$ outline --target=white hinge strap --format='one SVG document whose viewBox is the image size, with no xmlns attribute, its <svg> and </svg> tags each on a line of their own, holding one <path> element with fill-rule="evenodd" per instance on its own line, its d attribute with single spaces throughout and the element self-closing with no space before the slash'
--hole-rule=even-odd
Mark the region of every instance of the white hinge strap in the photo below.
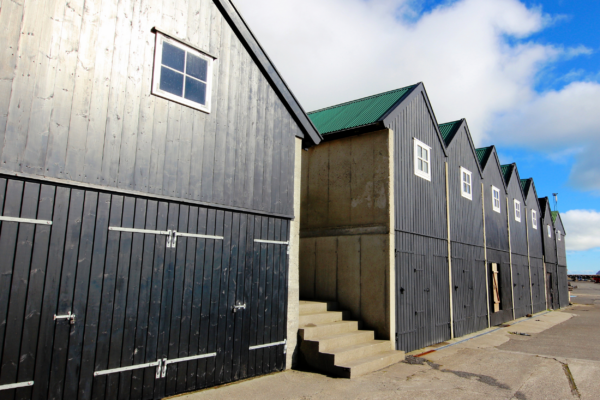
<svg viewBox="0 0 600 400">
<path fill-rule="evenodd" d="M 94 372 L 94 376 L 108 375 L 109 374 L 117 373 L 134 370 L 152 367 L 160 367 L 161 361 L 162 360 L 157 360 L 159 361 L 143 364 L 141 364 L 123 367 L 105 370 L 98 371 Z"/>
<path fill-rule="evenodd" d="M 109 227 L 109 230 L 112 231 L 128 232 L 133 233 L 151 234 L 162 235 L 170 235 L 171 231 L 148 230 L 144 229 L 125 228 L 121 227 Z"/>
<path fill-rule="evenodd" d="M 224 236 L 217 236 L 209 235 L 197 234 L 183 233 L 175 231 L 173 231 L 173 234 L 172 247 L 176 247 L 177 236 L 178 237 L 187 237 L 192 238 L 209 239 L 220 240 L 224 240 Z"/>
<path fill-rule="evenodd" d="M 166 376 L 167 366 L 170 364 L 196 360 L 205 358 L 214 357 L 215 357 L 217 353 L 215 352 L 213 353 L 203 354 L 201 355 L 191 356 L 180 358 L 168 360 L 169 359 L 163 359 L 162 374 L 160 376 L 164 378 Z"/>
<path fill-rule="evenodd" d="M 284 341 L 270 343 L 266 344 L 251 346 L 250 345 L 249 350 L 255 350 L 257 349 L 269 347 L 281 345 L 286 345 L 287 341 L 288 340 L 282 340 Z"/>
<path fill-rule="evenodd" d="M 14 217 L 0 216 L 0 221 L 12 222 L 23 223 L 37 224 L 44 225 L 52 225 L 52 221 L 35 219 L 21 218 Z"/>
<path fill-rule="evenodd" d="M 273 244 L 286 245 L 287 247 L 287 253 L 289 256 L 290 250 L 290 242 L 288 241 L 279 241 L 269 240 L 255 239 L 254 241 L 257 243 Z"/>
<path fill-rule="evenodd" d="M 33 386 L 34 385 L 34 381 L 28 381 L 26 382 L 15 383 L 13 384 L 0 385 L 0 391 L 4 390 L 8 390 L 17 388 Z"/>
</svg>

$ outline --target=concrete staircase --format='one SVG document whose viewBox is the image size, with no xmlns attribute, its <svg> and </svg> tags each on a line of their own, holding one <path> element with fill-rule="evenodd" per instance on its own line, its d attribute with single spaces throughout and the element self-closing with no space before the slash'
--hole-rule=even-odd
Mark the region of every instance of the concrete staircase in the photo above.
<svg viewBox="0 0 600 400">
<path fill-rule="evenodd" d="M 348 314 L 340 311 L 334 311 L 337 307 L 336 303 L 305 301 L 300 301 L 299 333 L 302 340 L 300 349 L 305 360 L 313 368 L 339 377 L 354 378 L 386 367 L 404 359 L 405 355 L 403 351 L 393 350 L 394 344 L 388 340 L 374 340 L 375 332 L 371 331 L 359 330 L 359 322 L 345 320 Z"/>
</svg>

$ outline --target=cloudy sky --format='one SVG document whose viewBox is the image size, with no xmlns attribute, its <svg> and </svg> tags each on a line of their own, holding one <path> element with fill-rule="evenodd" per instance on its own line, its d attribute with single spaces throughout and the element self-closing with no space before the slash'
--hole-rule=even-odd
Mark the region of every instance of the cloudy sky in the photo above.
<svg viewBox="0 0 600 400">
<path fill-rule="evenodd" d="M 521 178 L 534 177 L 539 197 L 559 193 L 558 207 L 567 231 L 569 272 L 594 273 L 600 268 L 600 32 L 597 19 L 600 14 L 600 0 L 544 0 L 538 1 L 496 0 L 235 0 L 236 4 L 284 78 L 307 111 L 424 81 L 439 123 L 466 118 L 477 146 L 496 144 L 502 163 L 517 162 Z"/>
</svg>

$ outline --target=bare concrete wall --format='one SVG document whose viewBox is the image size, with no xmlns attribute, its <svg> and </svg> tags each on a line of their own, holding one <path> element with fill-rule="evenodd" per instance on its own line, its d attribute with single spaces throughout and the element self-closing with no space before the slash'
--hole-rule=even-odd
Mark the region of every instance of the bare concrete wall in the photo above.
<svg viewBox="0 0 600 400">
<path fill-rule="evenodd" d="M 393 299 L 394 275 L 393 262 L 394 258 L 393 225 L 392 132 L 388 129 L 323 143 L 302 153 L 302 173 L 300 249 L 300 297 L 306 299 L 337 301 L 341 309 L 350 311 L 353 317 L 362 320 L 367 328 L 374 329 L 380 339 L 394 338 L 394 303 Z"/>
<path fill-rule="evenodd" d="M 302 139 L 296 138 L 295 142 L 294 181 L 294 192 L 293 207 L 296 218 L 291 222 L 289 263 L 288 282 L 288 310 L 287 333 L 287 349 L 286 368 L 289 369 L 296 365 L 298 351 L 297 342 L 299 315 L 299 301 L 300 297 L 299 278 L 299 256 L 300 240 L 299 236 L 300 228 L 300 201 L 301 191 Z"/>
</svg>

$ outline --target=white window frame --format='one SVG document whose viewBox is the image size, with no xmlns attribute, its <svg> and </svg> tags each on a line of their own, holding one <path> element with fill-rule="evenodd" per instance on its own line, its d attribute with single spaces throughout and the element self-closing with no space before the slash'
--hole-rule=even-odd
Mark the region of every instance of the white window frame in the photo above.
<svg viewBox="0 0 600 400">
<path fill-rule="evenodd" d="M 466 198 L 467 199 L 472 200 L 473 196 L 473 192 L 472 173 L 468 170 L 463 167 L 460 167 L 461 192 L 462 197 Z M 468 185 L 469 192 L 465 191 L 465 185 Z M 465 181 L 465 176 L 468 176 L 468 182 Z"/>
<path fill-rule="evenodd" d="M 557 229 L 555 233 L 556 235 L 557 241 L 561 241 L 561 232 L 558 230 Z"/>
<path fill-rule="evenodd" d="M 552 238 L 552 230 L 550 225 L 547 225 L 547 234 L 549 238 Z"/>
<path fill-rule="evenodd" d="M 518 200 L 514 199 L 514 205 L 515 219 L 517 222 L 521 222 L 521 204 Z"/>
<path fill-rule="evenodd" d="M 413 138 L 414 142 L 414 171 L 416 175 L 428 181 L 431 181 L 431 147 L 422 142 L 415 138 Z M 418 157 L 418 148 L 419 146 L 428 151 L 428 160 L 423 159 Z M 418 168 L 418 164 L 419 160 L 427 163 L 428 167 L 428 174 Z"/>
<path fill-rule="evenodd" d="M 501 198 L 500 191 L 497 187 L 493 186 L 491 186 L 492 192 L 492 205 L 493 211 L 498 212 L 496 213 L 501 213 Z M 496 200 L 494 196 L 494 193 L 498 193 L 498 205 L 496 205 Z"/>
<path fill-rule="evenodd" d="M 213 72 L 213 66 L 214 58 L 211 56 L 195 49 L 157 31 L 156 36 L 155 54 L 154 58 L 153 75 L 152 94 L 201 111 L 209 114 L 211 110 L 211 100 Z M 206 103 L 205 105 L 192 101 L 183 97 L 178 96 L 160 89 L 160 81 L 162 61 L 162 50 L 164 42 L 179 48 L 202 59 L 207 61 Z M 184 91 L 185 89 L 185 80 L 184 82 Z"/>
<path fill-rule="evenodd" d="M 537 230 L 538 227 L 537 222 L 537 214 L 536 210 L 531 209 L 532 221 L 532 225 L 533 229 Z"/>
</svg>

